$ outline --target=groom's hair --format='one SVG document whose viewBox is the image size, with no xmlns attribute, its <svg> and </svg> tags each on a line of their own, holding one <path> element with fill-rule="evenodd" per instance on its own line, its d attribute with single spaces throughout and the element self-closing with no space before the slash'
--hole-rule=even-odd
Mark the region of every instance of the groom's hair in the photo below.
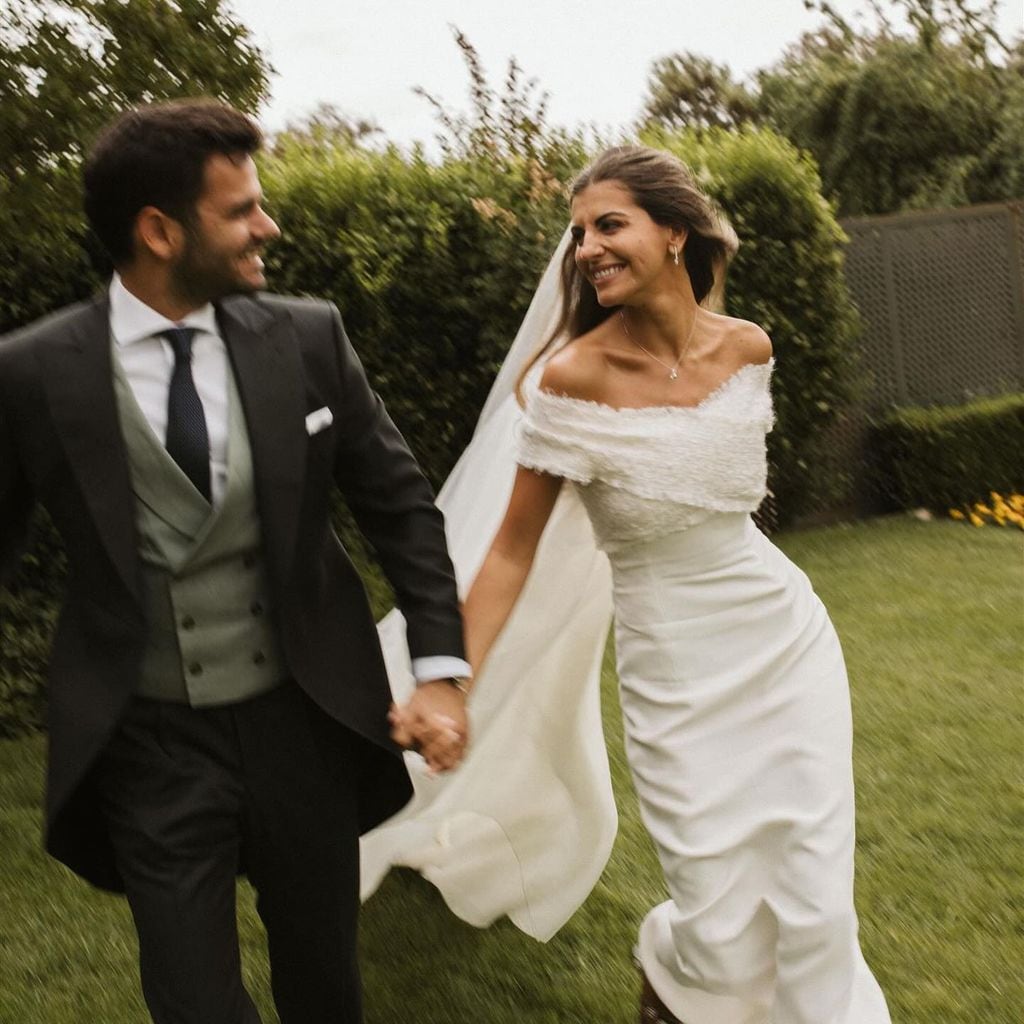
<svg viewBox="0 0 1024 1024">
<path fill-rule="evenodd" d="M 197 200 L 202 192 L 206 160 L 215 153 L 235 158 L 256 152 L 262 144 L 262 132 L 250 117 L 217 99 L 190 99 L 137 107 L 122 114 L 98 135 L 83 165 L 84 205 L 89 224 L 116 267 L 133 259 L 133 229 L 139 210 L 151 205 L 191 228 Z"/>
</svg>

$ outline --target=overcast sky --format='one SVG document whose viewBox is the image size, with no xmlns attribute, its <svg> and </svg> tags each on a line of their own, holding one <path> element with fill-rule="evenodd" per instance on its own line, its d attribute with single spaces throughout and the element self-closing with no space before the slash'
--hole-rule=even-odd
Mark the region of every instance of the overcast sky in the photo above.
<svg viewBox="0 0 1024 1024">
<path fill-rule="evenodd" d="M 468 80 L 449 26 L 457 25 L 477 48 L 493 85 L 500 86 L 509 58 L 515 56 L 525 73 L 550 94 L 550 122 L 570 126 L 590 123 L 609 129 L 632 123 L 640 109 L 651 64 L 657 57 L 688 49 L 729 65 L 740 76 L 775 61 L 786 45 L 822 22 L 820 16 L 806 11 L 802 0 L 279 0 L 230 0 L 239 20 L 246 25 L 275 68 L 272 101 L 264 112 L 265 127 L 276 129 L 314 109 L 320 101 L 333 104 L 349 116 L 377 121 L 390 139 L 403 144 L 431 140 L 436 126 L 427 103 L 411 91 L 417 84 L 458 110 L 467 108 Z M 1006 37 L 1024 30 L 1024 0 L 999 0 L 1001 30 Z M 857 0 L 833 0 L 834 7 L 847 14 L 866 6 Z"/>
</svg>

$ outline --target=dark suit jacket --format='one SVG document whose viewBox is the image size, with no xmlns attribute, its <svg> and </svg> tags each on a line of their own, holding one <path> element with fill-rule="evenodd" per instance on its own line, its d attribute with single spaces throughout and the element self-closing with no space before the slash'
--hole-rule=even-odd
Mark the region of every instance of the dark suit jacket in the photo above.
<svg viewBox="0 0 1024 1024">
<path fill-rule="evenodd" d="M 330 525 L 332 491 L 337 484 L 380 559 L 407 620 L 412 656 L 463 653 L 454 578 L 431 489 L 367 381 L 334 307 L 326 302 L 263 296 L 229 298 L 218 306 L 219 325 L 232 363 L 249 430 L 265 550 L 288 672 L 326 712 L 363 738 L 361 824 L 365 830 L 391 814 L 409 798 L 410 786 L 399 752 L 389 738 L 386 716 L 390 695 L 374 623 L 360 579 Z M 145 626 L 139 604 L 139 564 L 128 466 L 113 391 L 106 297 L 68 308 L 0 340 L 0 583 L 13 572 L 30 513 L 37 500 L 47 509 L 67 548 L 69 581 L 49 664 L 49 757 L 46 810 L 46 847 L 53 855 L 99 886 L 121 887 L 88 781 L 90 766 L 110 738 L 135 688 Z M 304 417 L 325 405 L 334 414 L 332 426 L 308 437 Z"/>
</svg>

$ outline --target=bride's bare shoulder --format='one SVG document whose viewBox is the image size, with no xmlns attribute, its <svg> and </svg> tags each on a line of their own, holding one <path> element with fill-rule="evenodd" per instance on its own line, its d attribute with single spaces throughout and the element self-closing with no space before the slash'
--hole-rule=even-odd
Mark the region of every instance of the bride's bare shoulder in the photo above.
<svg viewBox="0 0 1024 1024">
<path fill-rule="evenodd" d="M 729 351 L 733 359 L 738 365 L 767 363 L 772 357 L 773 351 L 770 337 L 760 326 L 753 322 L 719 314 L 712 314 L 715 318 L 723 349 Z"/>
<path fill-rule="evenodd" d="M 589 332 L 567 343 L 546 362 L 540 382 L 540 389 L 557 395 L 586 400 L 593 400 L 599 397 L 607 365 L 605 324 L 601 324 Z"/>
</svg>

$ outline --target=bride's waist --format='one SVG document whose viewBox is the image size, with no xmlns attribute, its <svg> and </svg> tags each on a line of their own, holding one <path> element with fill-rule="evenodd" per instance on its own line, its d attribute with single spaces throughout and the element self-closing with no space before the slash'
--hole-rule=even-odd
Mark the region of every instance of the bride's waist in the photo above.
<svg viewBox="0 0 1024 1024">
<path fill-rule="evenodd" d="M 617 543 L 607 551 L 613 570 L 617 574 L 628 574 L 634 571 L 647 571 L 652 566 L 673 566 L 676 571 L 691 568 L 696 571 L 740 557 L 761 534 L 746 511 L 745 512 L 711 513 L 697 523 L 666 532 L 658 532 Z"/>
</svg>

